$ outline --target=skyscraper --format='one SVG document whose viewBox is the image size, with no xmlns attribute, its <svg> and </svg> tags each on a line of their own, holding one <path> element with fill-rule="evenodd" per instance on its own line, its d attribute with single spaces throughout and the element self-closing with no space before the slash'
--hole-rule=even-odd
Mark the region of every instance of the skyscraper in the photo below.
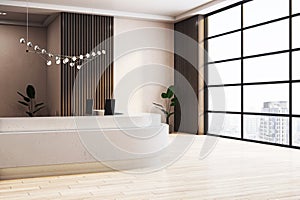
<svg viewBox="0 0 300 200">
<path fill-rule="evenodd" d="M 262 116 L 260 119 L 259 135 L 259 139 L 262 141 L 270 142 L 272 143 L 287 144 L 289 143 L 288 119 L 287 117 L 269 116 Z M 287 101 L 275 101 L 273 102 L 264 102 L 264 107 L 263 105 L 262 111 L 265 113 L 269 113 L 284 114 L 288 113 Z"/>
</svg>

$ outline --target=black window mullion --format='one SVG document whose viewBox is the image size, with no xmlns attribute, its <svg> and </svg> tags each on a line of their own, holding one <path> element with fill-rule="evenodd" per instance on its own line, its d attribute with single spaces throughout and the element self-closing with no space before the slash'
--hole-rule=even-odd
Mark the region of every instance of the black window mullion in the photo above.
<svg viewBox="0 0 300 200">
<path fill-rule="evenodd" d="M 244 47 L 243 42 L 244 42 L 243 39 L 244 34 L 243 25 L 243 7 L 243 3 L 241 6 L 241 139 L 244 139 L 244 84 L 243 86 L 244 82 L 243 78 L 244 76 L 243 70 L 244 72 L 243 62 L 244 50 L 243 52 Z"/>
<path fill-rule="evenodd" d="M 292 0 L 289 0 L 289 50 L 290 48 L 289 55 L 289 144 L 290 146 L 294 145 L 292 143 L 293 136 L 292 132 L 292 113 L 293 115 L 292 108 L 292 50 L 291 52 L 292 46 Z"/>
</svg>

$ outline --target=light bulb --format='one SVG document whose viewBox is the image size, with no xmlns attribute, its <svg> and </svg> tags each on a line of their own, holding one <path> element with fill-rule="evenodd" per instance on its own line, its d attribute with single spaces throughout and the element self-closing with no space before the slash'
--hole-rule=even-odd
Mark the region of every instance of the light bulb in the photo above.
<svg viewBox="0 0 300 200">
<path fill-rule="evenodd" d="M 39 46 L 37 45 L 35 45 L 34 48 L 35 52 L 36 51 L 40 50 Z"/>
<path fill-rule="evenodd" d="M 75 63 L 70 63 L 70 66 L 73 67 L 75 66 Z"/>
<path fill-rule="evenodd" d="M 97 54 L 100 55 L 101 55 L 101 51 L 97 51 Z"/>
<path fill-rule="evenodd" d="M 47 64 L 49 67 L 52 63 L 49 59 L 46 64 Z"/>
<path fill-rule="evenodd" d="M 4 15 L 4 16 L 8 14 L 5 12 L 3 12 L 2 15 Z"/>
<path fill-rule="evenodd" d="M 48 55 L 51 59 L 53 56 L 53 54 L 49 53 Z"/>
<path fill-rule="evenodd" d="M 106 54 L 106 51 L 104 50 L 102 50 L 102 54 Z"/>
<path fill-rule="evenodd" d="M 72 60 L 75 62 L 77 58 L 74 56 L 73 55 Z"/>
<path fill-rule="evenodd" d="M 28 47 L 32 47 L 32 45 L 33 47 L 32 42 L 28 42 L 27 45 Z"/>
<path fill-rule="evenodd" d="M 58 66 L 61 62 L 59 58 L 57 61 L 56 59 L 56 63 Z"/>
<path fill-rule="evenodd" d="M 60 57 L 56 56 L 55 59 L 56 60 L 60 60 Z"/>
<path fill-rule="evenodd" d="M 90 54 L 88 52 L 86 55 L 86 58 L 89 58 L 90 56 Z"/>
<path fill-rule="evenodd" d="M 82 60 L 85 58 L 83 57 L 85 56 L 81 55 L 78 57 Z"/>
<path fill-rule="evenodd" d="M 24 38 L 21 38 L 20 41 L 21 44 L 25 44 L 26 42 Z"/>
<path fill-rule="evenodd" d="M 41 52 L 43 54 L 47 53 L 45 49 L 42 49 Z"/>
<path fill-rule="evenodd" d="M 77 69 L 80 70 L 82 66 L 81 65 L 77 65 Z"/>
<path fill-rule="evenodd" d="M 70 59 L 66 58 L 63 60 L 63 64 L 65 64 L 69 62 L 69 60 Z"/>
<path fill-rule="evenodd" d="M 96 55 L 96 53 L 94 52 L 92 52 L 92 56 L 95 57 Z"/>
</svg>

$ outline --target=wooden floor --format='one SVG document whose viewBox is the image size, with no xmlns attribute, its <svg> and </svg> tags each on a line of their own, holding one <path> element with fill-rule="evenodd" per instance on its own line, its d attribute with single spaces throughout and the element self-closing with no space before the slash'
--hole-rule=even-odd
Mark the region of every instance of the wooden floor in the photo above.
<svg viewBox="0 0 300 200">
<path fill-rule="evenodd" d="M 300 150 L 290 149 L 285 148 L 225 139 L 220 139 L 211 154 L 203 160 L 199 160 L 199 155 L 205 136 L 197 136 L 196 140 L 186 154 L 174 164 L 158 172 L 139 175 L 119 172 L 109 172 L 93 174 L 86 174 L 14 180 L 0 181 L 0 200 L 13 200 L 18 199 L 35 200 L 70 200 L 84 199 L 88 200 L 123 199 L 137 200 L 148 199 L 195 199 L 199 200 L 206 199 L 253 199 L 257 200 L 270 199 L 300 199 Z"/>
</svg>

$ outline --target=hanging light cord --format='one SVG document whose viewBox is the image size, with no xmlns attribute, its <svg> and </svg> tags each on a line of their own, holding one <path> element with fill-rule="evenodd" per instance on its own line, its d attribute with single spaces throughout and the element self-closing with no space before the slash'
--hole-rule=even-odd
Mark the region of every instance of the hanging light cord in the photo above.
<svg viewBox="0 0 300 200">
<path fill-rule="evenodd" d="M 27 20 L 26 25 L 26 31 L 27 37 L 26 41 L 29 41 L 29 30 L 28 32 L 29 27 L 28 29 L 29 23 L 29 12 L 28 8 L 29 4 L 28 6 L 28 0 L 27 0 L 26 4 L 27 2 L 26 15 Z M 29 49 L 29 48 L 27 45 L 27 53 Z"/>
</svg>

